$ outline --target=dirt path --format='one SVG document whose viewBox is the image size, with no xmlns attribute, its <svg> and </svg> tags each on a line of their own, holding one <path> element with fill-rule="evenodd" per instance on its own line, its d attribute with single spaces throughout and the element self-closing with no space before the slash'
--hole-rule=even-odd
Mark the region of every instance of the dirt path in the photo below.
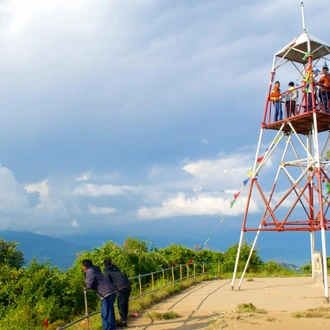
<svg viewBox="0 0 330 330">
<path fill-rule="evenodd" d="M 326 301 L 323 287 L 314 287 L 311 278 L 257 278 L 252 281 L 244 281 L 240 291 L 231 290 L 231 280 L 217 280 L 204 282 L 167 299 L 154 306 L 138 318 L 129 319 L 129 327 L 140 330 L 173 329 L 232 329 L 247 330 L 258 329 L 262 330 L 289 329 L 309 330 L 316 329 L 330 329 L 330 319 L 315 318 L 311 319 L 291 317 L 294 312 L 306 310 L 310 308 L 323 307 L 330 307 Z M 265 310 L 266 314 L 238 314 L 234 312 L 236 307 L 243 303 L 251 303 L 259 309 Z M 145 315 L 155 313 L 162 313 L 172 311 L 180 314 L 179 318 L 168 321 L 152 319 Z"/>
</svg>

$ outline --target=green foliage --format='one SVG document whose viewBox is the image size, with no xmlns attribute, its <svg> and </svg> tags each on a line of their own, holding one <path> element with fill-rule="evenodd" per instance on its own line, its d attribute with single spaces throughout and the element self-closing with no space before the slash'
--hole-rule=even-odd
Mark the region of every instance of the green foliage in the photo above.
<svg viewBox="0 0 330 330">
<path fill-rule="evenodd" d="M 263 265 L 259 269 L 263 276 L 289 276 L 293 274 L 297 274 L 297 272 L 295 270 L 291 269 L 284 265 L 278 263 L 274 261 L 268 261 L 268 262 L 261 264 Z"/>
<path fill-rule="evenodd" d="M 191 249 L 178 245 L 171 244 L 170 246 L 164 249 L 159 249 L 159 253 L 162 255 L 167 266 L 168 267 L 187 263 L 190 260 L 196 255 L 196 252 Z"/>
<path fill-rule="evenodd" d="M 226 251 L 223 255 L 223 265 L 222 272 L 233 272 L 235 265 L 237 254 L 238 248 L 238 244 L 235 244 Z M 244 268 L 249 256 L 251 248 L 245 240 L 241 247 L 239 263 L 238 264 L 238 271 L 243 271 Z M 259 250 L 253 250 L 253 252 L 248 267 L 247 272 L 256 272 L 259 270 L 263 263 L 261 259 L 258 255 Z"/>
<path fill-rule="evenodd" d="M 309 264 L 305 265 L 300 268 L 301 272 L 306 275 L 308 274 L 308 275 L 312 274 L 312 266 L 310 262 Z"/>
<path fill-rule="evenodd" d="M 254 313 L 265 314 L 266 312 L 265 310 L 261 309 L 257 309 L 256 306 L 251 303 L 243 303 L 239 305 L 235 308 L 235 310 L 236 312 L 241 313 Z"/>
<path fill-rule="evenodd" d="M 150 318 L 152 320 L 167 320 L 179 318 L 181 316 L 177 313 L 172 311 L 163 313 L 155 312 L 151 312 L 146 314 L 145 316 Z"/>
<path fill-rule="evenodd" d="M 303 265 L 300 269 L 300 270 L 303 274 L 308 275 L 312 274 L 312 265 L 310 260 L 309 263 L 305 265 Z M 328 272 L 330 271 L 330 258 L 327 258 L 327 262 Z"/>
<path fill-rule="evenodd" d="M 265 263 L 264 262 L 262 269 L 262 270 L 266 272 L 266 273 L 273 274 L 280 272 L 283 270 L 283 266 L 282 266 L 274 261 L 269 261 Z"/>
<path fill-rule="evenodd" d="M 84 311 L 84 303 L 82 290 L 83 288 L 83 277 L 72 276 L 72 272 L 66 272 L 59 271 L 56 267 L 52 267 L 48 264 L 40 264 L 34 259 L 29 266 L 23 269 L 16 270 L 15 268 L 3 267 L 0 273 L 0 304 L 1 312 L 0 329 L 11 329 L 10 324 L 17 325 L 16 329 L 22 328 L 23 329 L 37 329 L 47 318 L 50 323 L 62 318 L 66 320 Z"/>
<path fill-rule="evenodd" d="M 14 242 L 9 242 L 4 240 L 0 237 L 0 266 L 8 265 L 9 267 L 14 268 L 21 268 L 25 263 L 25 261 L 23 256 L 23 252 L 17 249 L 18 243 L 13 241 Z"/>
</svg>

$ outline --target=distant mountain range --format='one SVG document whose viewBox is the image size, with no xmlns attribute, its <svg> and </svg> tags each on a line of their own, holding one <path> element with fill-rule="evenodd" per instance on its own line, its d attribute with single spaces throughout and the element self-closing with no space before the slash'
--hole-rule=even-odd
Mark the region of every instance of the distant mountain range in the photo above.
<svg viewBox="0 0 330 330">
<path fill-rule="evenodd" d="M 91 251 L 93 247 L 68 242 L 64 240 L 42 235 L 35 234 L 27 231 L 20 232 L 16 231 L 0 231 L 0 238 L 1 238 L 7 241 L 15 241 L 20 244 L 18 248 L 23 251 L 24 257 L 28 263 L 35 257 L 40 263 L 49 262 L 53 266 L 57 266 L 61 269 L 66 269 L 72 266 L 76 258 L 77 253 L 86 250 Z"/>
<path fill-rule="evenodd" d="M 7 241 L 15 241 L 20 244 L 18 248 L 22 250 L 28 263 L 35 257 L 40 263 L 49 262 L 53 266 L 57 266 L 61 269 L 67 269 L 72 266 L 76 258 L 77 253 L 84 251 L 92 251 L 94 247 L 99 247 L 111 239 L 107 236 L 101 237 L 82 236 L 74 237 L 68 237 L 65 239 L 54 238 L 49 236 L 35 234 L 27 231 L 20 232 L 16 231 L 0 231 L 0 237 Z M 273 260 L 279 263 L 291 264 L 299 266 L 308 264 L 310 257 L 307 250 L 301 251 L 297 251 L 284 248 L 268 247 L 264 247 L 258 252 L 263 261 Z M 161 239 L 152 243 L 157 247 L 165 247 L 171 244 L 168 240 L 163 242 Z M 214 244 L 208 248 L 223 252 L 228 249 L 230 245 L 226 247 Z M 117 236 L 115 243 L 122 245 L 125 238 Z M 87 242 L 86 246 L 79 242 Z M 185 241 L 180 244 L 185 245 Z M 139 239 L 145 239 L 140 237 Z"/>
<path fill-rule="evenodd" d="M 267 261 L 272 260 L 278 263 L 280 263 L 293 266 L 300 266 L 307 265 L 310 260 L 306 254 L 301 252 L 282 248 L 263 248 L 261 249 L 260 250 L 259 255 L 263 261 Z"/>
</svg>

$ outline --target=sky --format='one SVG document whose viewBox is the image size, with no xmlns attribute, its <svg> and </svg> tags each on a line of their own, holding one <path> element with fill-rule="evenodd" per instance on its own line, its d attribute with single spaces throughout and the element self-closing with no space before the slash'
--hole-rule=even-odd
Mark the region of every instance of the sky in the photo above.
<svg viewBox="0 0 330 330">
<path fill-rule="evenodd" d="M 1 0 L 0 5 L 0 164 L 0 230 L 23 230 L 58 237 L 86 235 L 108 237 L 113 240 L 117 236 L 138 236 L 153 240 L 165 236 L 168 242 L 193 244 L 201 244 L 208 238 L 221 219 L 226 218 L 211 239 L 218 242 L 230 237 L 232 243 L 238 240 L 246 198 L 246 190 L 231 209 L 229 204 L 253 163 L 259 135 L 271 68 L 274 54 L 302 32 L 300 1 L 192 0 L 55 0 Z M 328 0 L 304 0 L 307 32 L 329 43 Z M 250 212 L 259 212 L 256 204 Z M 270 162 L 268 170 L 275 166 Z"/>
</svg>

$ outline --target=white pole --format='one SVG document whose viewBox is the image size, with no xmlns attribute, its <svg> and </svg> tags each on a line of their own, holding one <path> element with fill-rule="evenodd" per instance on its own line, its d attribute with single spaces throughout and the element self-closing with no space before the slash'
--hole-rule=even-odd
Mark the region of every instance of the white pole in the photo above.
<svg viewBox="0 0 330 330">
<path fill-rule="evenodd" d="M 301 5 L 302 17 L 303 31 L 304 32 L 306 32 L 305 19 L 304 10 L 304 6 L 303 1 L 301 1 Z"/>
<path fill-rule="evenodd" d="M 324 226 L 321 230 L 322 246 L 322 253 L 323 271 L 324 287 L 325 295 L 325 299 L 328 304 L 329 302 L 329 296 L 328 279 L 327 262 L 326 243 L 325 235 L 325 231 Z"/>
<path fill-rule="evenodd" d="M 315 273 L 315 269 L 313 260 L 315 249 L 315 233 L 313 230 L 311 233 L 310 231 L 310 236 L 311 252 L 311 256 L 312 272 L 312 279 L 314 279 Z"/>
<path fill-rule="evenodd" d="M 232 291 L 234 287 L 234 284 L 236 276 L 238 265 L 240 254 L 242 244 L 244 235 L 244 233 L 242 229 L 241 232 L 239 243 L 236 259 L 234 271 L 232 281 L 231 287 Z"/>
<path fill-rule="evenodd" d="M 322 197 L 321 199 L 320 194 L 322 194 L 322 182 L 320 177 L 320 173 L 318 173 L 318 177 L 319 189 L 321 190 L 318 195 L 319 195 L 319 204 L 321 215 L 321 220 L 323 217 L 321 233 L 322 247 L 322 252 L 323 272 L 324 290 L 326 303 L 327 302 L 329 302 L 329 298 L 328 277 L 327 262 L 326 243 L 324 223 L 323 204 Z M 316 166 L 320 172 L 321 167 L 320 160 L 319 148 L 318 133 L 317 119 L 315 111 L 313 113 L 313 118 L 314 128 L 313 133 L 314 135 L 315 155 Z M 309 62 L 311 62 L 311 58 L 309 56 Z"/>
<path fill-rule="evenodd" d="M 253 243 L 250 250 L 249 256 L 244 269 L 238 286 L 238 290 L 240 290 L 240 288 L 248 266 L 253 253 L 257 240 L 260 233 L 261 223 L 259 226 L 259 230 L 258 230 Z"/>
</svg>

